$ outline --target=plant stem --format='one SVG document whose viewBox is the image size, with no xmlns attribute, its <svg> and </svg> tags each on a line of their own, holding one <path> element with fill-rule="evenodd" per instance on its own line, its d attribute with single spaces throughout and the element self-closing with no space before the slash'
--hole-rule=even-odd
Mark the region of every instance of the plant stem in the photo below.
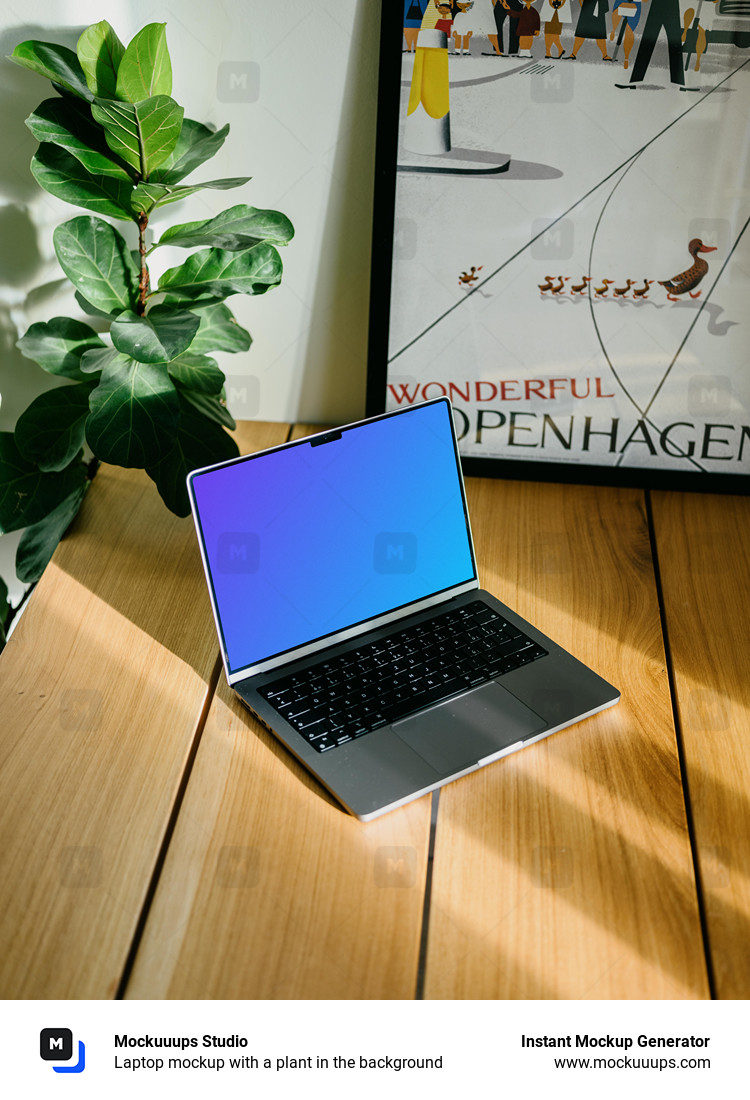
<svg viewBox="0 0 750 1100">
<path fill-rule="evenodd" d="M 139 246 L 140 268 L 139 291 L 138 301 L 136 311 L 140 316 L 145 312 L 146 298 L 148 294 L 150 285 L 150 280 L 149 271 L 146 262 L 146 230 L 148 223 L 148 216 L 145 212 L 141 212 L 138 219 L 139 237 Z"/>
</svg>

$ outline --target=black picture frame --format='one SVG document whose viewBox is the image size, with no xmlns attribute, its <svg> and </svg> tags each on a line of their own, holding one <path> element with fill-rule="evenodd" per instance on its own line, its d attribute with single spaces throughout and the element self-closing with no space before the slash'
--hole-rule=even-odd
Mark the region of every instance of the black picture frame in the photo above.
<svg viewBox="0 0 750 1100">
<path fill-rule="evenodd" d="M 394 257 L 398 214 L 397 191 L 399 144 L 399 114 L 402 102 L 402 61 L 405 56 L 403 30 L 398 24 L 398 5 L 386 2 L 382 7 L 380 47 L 370 304 L 370 318 L 366 397 L 366 415 L 377 415 L 392 407 L 387 400 L 389 344 L 394 286 Z M 717 462 L 709 469 L 692 471 L 651 465 L 617 465 L 561 461 L 551 458 L 528 460 L 495 454 L 486 457 L 461 453 L 464 474 L 474 476 L 628 487 L 738 494 L 750 493 L 750 479 L 745 472 L 725 473 Z M 709 436 L 710 447 L 718 454 L 725 439 L 720 429 L 725 418 L 717 416 L 716 427 Z M 742 459 L 750 458 L 750 427 L 745 427 L 745 433 L 740 435 Z"/>
</svg>

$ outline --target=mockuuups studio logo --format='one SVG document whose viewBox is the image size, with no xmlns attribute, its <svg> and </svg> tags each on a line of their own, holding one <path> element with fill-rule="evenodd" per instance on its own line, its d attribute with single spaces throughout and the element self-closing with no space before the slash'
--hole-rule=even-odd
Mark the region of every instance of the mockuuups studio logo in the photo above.
<svg viewBox="0 0 750 1100">
<path fill-rule="evenodd" d="M 254 61 L 222 61 L 217 68 L 217 97 L 220 102 L 231 103 L 248 103 L 255 102 L 259 99 L 260 67 Z"/>
<path fill-rule="evenodd" d="M 65 1063 L 73 1061 L 73 1032 L 67 1028 L 45 1028 L 40 1031 L 40 1056 L 44 1061 L 59 1062 Z M 85 1068 L 85 1049 L 83 1041 L 79 1041 L 77 1045 L 77 1063 L 68 1065 L 53 1065 L 53 1070 L 58 1073 L 81 1073 Z"/>
<path fill-rule="evenodd" d="M 217 546 L 217 564 L 219 572 L 223 574 L 245 574 L 256 573 L 260 567 L 260 539 L 258 534 L 254 532 L 223 532 L 219 534 Z"/>
<path fill-rule="evenodd" d="M 375 537 L 373 555 L 373 565 L 376 572 L 384 574 L 396 574 L 413 573 L 417 566 L 417 539 L 415 534 L 411 532 L 381 532 Z"/>
<path fill-rule="evenodd" d="M 545 218 L 534 220 L 532 224 L 532 234 L 531 255 L 538 260 L 568 260 L 572 258 L 575 246 L 575 234 L 573 221 L 569 218 L 552 219 Z"/>
</svg>

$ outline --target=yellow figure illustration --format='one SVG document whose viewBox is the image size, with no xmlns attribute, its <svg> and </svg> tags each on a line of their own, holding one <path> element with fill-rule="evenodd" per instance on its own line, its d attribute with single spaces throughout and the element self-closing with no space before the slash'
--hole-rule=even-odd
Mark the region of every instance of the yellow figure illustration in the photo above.
<svg viewBox="0 0 750 1100">
<path fill-rule="evenodd" d="M 450 105 L 447 36 L 444 30 L 435 29 L 420 29 L 417 41 L 404 136 L 404 145 L 409 151 L 430 155 L 439 155 L 451 150 L 449 112 Z"/>
</svg>

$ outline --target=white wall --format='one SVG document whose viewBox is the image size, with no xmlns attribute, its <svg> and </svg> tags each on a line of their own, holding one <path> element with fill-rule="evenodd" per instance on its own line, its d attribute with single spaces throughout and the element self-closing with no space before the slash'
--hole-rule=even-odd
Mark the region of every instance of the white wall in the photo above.
<svg viewBox="0 0 750 1100">
<path fill-rule="evenodd" d="M 237 202 L 280 209 L 292 219 L 297 235 L 283 254 L 285 269 L 282 286 L 258 298 L 233 297 L 228 304 L 255 339 L 248 354 L 223 357 L 231 408 L 235 417 L 341 423 L 364 414 L 364 402 L 380 4 L 365 0 L 175 0 L 157 5 L 145 0 L 13 0 L 0 8 L 0 58 L 9 54 L 17 43 L 33 37 L 74 47 L 82 29 L 106 16 L 125 43 L 148 22 L 165 22 L 174 72 L 173 95 L 191 117 L 218 127 L 229 121 L 232 130 L 221 152 L 195 173 L 196 180 L 251 174 L 252 181 L 237 191 L 207 191 L 158 212 L 154 227 L 208 217 Z M 2 59 L 0 63 L 0 377 L 0 430 L 9 430 L 32 398 L 50 385 L 50 377 L 18 354 L 14 343 L 30 323 L 77 310 L 53 253 L 53 227 L 82 211 L 41 192 L 27 169 L 36 144 L 22 121 L 51 92 L 49 82 Z M 15 538 L 0 538 L 0 574 L 10 581 L 9 557 Z M 186 258 L 183 250 L 165 248 L 153 274 Z"/>
</svg>

